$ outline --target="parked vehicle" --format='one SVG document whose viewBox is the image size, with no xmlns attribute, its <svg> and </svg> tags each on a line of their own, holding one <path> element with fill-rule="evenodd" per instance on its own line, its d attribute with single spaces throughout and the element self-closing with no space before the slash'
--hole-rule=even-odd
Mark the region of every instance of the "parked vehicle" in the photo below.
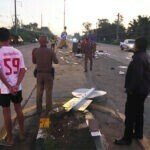
<svg viewBox="0 0 150 150">
<path fill-rule="evenodd" d="M 134 49 L 135 39 L 125 39 L 124 42 L 120 42 L 120 46 L 121 50 L 134 51 Z"/>
<path fill-rule="evenodd" d="M 24 41 L 21 36 L 11 36 L 11 43 L 14 44 L 23 44 L 24 42 Z"/>
</svg>

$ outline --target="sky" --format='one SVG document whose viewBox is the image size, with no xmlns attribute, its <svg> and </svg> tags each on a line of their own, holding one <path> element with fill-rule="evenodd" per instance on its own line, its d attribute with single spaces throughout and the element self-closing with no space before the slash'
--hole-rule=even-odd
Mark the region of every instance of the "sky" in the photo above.
<svg viewBox="0 0 150 150">
<path fill-rule="evenodd" d="M 82 33 L 84 29 L 82 24 L 87 21 L 92 23 L 92 28 L 95 28 L 98 19 L 107 19 L 111 22 L 112 22 L 117 18 L 117 14 L 120 13 L 124 18 L 124 24 L 127 28 L 128 23 L 134 19 L 136 19 L 138 15 L 150 16 L 150 0 L 66 0 L 66 22 L 67 30 L 68 34 L 75 34 L 73 33 L 78 32 Z M 38 26 L 41 27 L 41 13 L 42 15 L 42 25 L 44 26 L 48 26 L 52 32 L 53 32 L 58 35 L 63 31 L 64 5 L 64 0 L 17 0 L 17 13 L 18 17 L 22 22 L 23 24 L 27 24 L 31 22 L 36 22 L 40 25 Z M 0 0 L 0 26 L 10 27 L 12 25 L 12 21 L 14 18 L 14 0 Z"/>
</svg>

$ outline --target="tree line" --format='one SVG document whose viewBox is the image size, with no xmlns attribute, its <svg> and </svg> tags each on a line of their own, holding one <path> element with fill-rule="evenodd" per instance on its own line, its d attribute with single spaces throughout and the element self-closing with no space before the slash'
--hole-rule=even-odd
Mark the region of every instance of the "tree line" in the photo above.
<svg viewBox="0 0 150 150">
<path fill-rule="evenodd" d="M 92 24 L 89 22 L 84 22 L 83 25 L 85 29 L 85 34 L 90 34 L 95 36 L 98 43 L 99 42 L 112 43 L 116 44 L 125 39 L 128 38 L 134 39 L 140 36 L 144 36 L 149 42 L 150 44 L 150 17 L 146 16 L 138 16 L 137 19 L 134 19 L 129 23 L 128 28 L 125 28 L 125 27 L 122 22 L 123 22 L 123 18 L 120 14 L 119 18 L 112 23 L 110 23 L 108 19 L 98 19 L 97 26 L 97 28 L 92 30 L 91 29 Z"/>
<path fill-rule="evenodd" d="M 39 28 L 37 23 L 31 23 L 24 25 L 26 24 L 19 24 L 18 22 L 17 27 L 17 34 L 16 31 L 16 27 L 13 25 L 10 30 L 13 37 L 21 36 L 24 41 L 26 42 L 30 42 L 36 40 L 34 39 L 38 39 L 39 35 L 43 35 L 42 34 L 46 35 L 50 38 L 53 34 L 49 28 L 47 27 L 43 27 Z"/>
</svg>

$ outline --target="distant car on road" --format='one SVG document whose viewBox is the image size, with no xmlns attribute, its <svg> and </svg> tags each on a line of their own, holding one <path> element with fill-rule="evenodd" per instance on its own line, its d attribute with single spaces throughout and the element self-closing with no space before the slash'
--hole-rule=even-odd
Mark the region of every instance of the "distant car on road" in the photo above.
<svg viewBox="0 0 150 150">
<path fill-rule="evenodd" d="M 120 46 L 121 50 L 134 51 L 134 49 L 135 39 L 125 39 L 124 42 L 120 42 Z"/>
<path fill-rule="evenodd" d="M 39 41 L 37 40 L 39 39 L 35 38 L 31 40 L 31 43 L 37 43 Z"/>
</svg>

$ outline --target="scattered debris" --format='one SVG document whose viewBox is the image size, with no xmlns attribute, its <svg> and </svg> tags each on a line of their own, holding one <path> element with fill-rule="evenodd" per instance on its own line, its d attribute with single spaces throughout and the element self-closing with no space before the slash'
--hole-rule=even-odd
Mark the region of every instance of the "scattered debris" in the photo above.
<svg viewBox="0 0 150 150">
<path fill-rule="evenodd" d="M 64 62 L 65 61 L 64 57 L 60 57 L 60 60 L 61 58 Z"/>
<path fill-rule="evenodd" d="M 99 58 L 101 56 L 109 56 L 111 55 L 107 52 L 105 52 L 101 50 L 97 51 L 95 53 L 95 58 Z"/>
<path fill-rule="evenodd" d="M 126 58 L 127 60 L 131 60 L 131 58 L 127 57 Z"/>
<path fill-rule="evenodd" d="M 79 98 L 72 98 L 72 99 L 68 101 L 68 102 L 63 105 L 63 106 L 67 112 L 71 110 L 79 101 Z"/>
<path fill-rule="evenodd" d="M 85 100 L 81 102 L 79 106 L 76 106 L 76 109 L 80 111 L 85 111 L 86 108 L 91 104 L 93 100 Z"/>
<path fill-rule="evenodd" d="M 97 76 L 101 76 L 103 75 L 97 74 Z"/>
<path fill-rule="evenodd" d="M 67 60 L 66 61 L 67 64 L 71 64 L 71 62 Z"/>
<path fill-rule="evenodd" d="M 75 54 L 75 57 L 82 58 L 83 58 L 83 54 Z"/>
<path fill-rule="evenodd" d="M 45 139 L 47 136 L 47 134 L 43 132 L 45 131 L 43 129 L 39 129 L 37 136 L 36 140 L 37 138 L 37 140 L 40 139 Z"/>
<path fill-rule="evenodd" d="M 83 97 L 89 89 L 85 88 L 79 88 L 81 89 L 77 89 L 72 92 L 72 95 L 79 98 L 79 97 Z M 96 98 L 97 97 L 106 95 L 108 93 L 105 91 L 100 91 L 96 90 L 87 98 L 93 99 L 91 98 Z"/>
<path fill-rule="evenodd" d="M 127 69 L 127 66 L 118 66 L 118 68 L 123 69 Z"/>
<path fill-rule="evenodd" d="M 105 52 L 102 50 L 98 50 L 98 52 Z"/>
<path fill-rule="evenodd" d="M 92 94 L 95 90 L 95 88 L 90 88 L 92 89 L 88 89 L 85 93 L 84 91 L 84 95 L 79 97 L 80 98 L 74 98 L 70 100 L 62 106 L 64 107 L 66 111 L 69 111 L 74 108 L 76 110 L 80 110 L 78 109 L 84 110 L 85 107 L 85 109 L 90 105 L 91 101 L 86 102 L 88 101 L 86 100 L 91 94 L 92 96 Z M 85 102 L 87 103 L 84 105 L 84 107 L 82 107 Z"/>
<path fill-rule="evenodd" d="M 115 68 L 113 67 L 109 68 L 112 70 L 115 70 Z"/>
<path fill-rule="evenodd" d="M 121 75 L 124 75 L 126 73 L 122 71 L 119 71 L 120 76 Z"/>
</svg>

